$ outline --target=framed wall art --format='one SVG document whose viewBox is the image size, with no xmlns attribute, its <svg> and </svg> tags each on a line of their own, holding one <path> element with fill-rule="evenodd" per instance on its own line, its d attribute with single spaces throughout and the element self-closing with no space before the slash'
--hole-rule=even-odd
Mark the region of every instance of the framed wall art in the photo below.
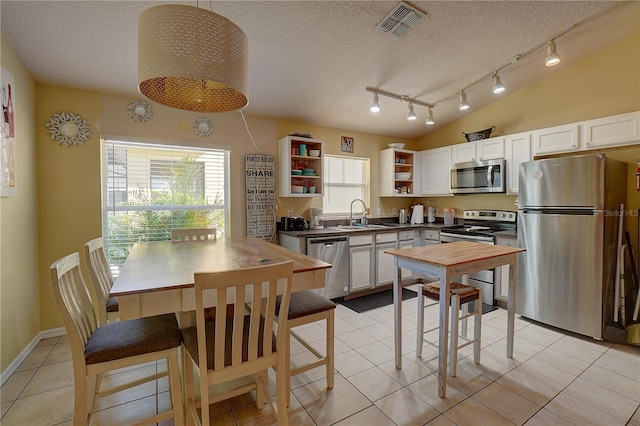
<svg viewBox="0 0 640 426">
<path fill-rule="evenodd" d="M 15 83 L 14 76 L 2 67 L 0 76 L 3 115 L 0 121 L 1 144 L 0 159 L 0 196 L 5 197 L 17 196 L 17 184 L 16 155 L 17 151 L 16 140 L 15 108 L 16 102 Z"/>
<path fill-rule="evenodd" d="M 350 137 L 342 136 L 341 139 L 341 150 L 342 152 L 346 152 L 353 153 L 354 151 L 354 138 Z"/>
</svg>

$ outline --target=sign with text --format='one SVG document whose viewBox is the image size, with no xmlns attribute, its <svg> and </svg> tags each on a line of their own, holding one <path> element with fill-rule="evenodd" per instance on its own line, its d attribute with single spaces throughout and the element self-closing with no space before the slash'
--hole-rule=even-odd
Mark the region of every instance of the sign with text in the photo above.
<svg viewBox="0 0 640 426">
<path fill-rule="evenodd" d="M 260 154 L 248 154 L 245 156 L 246 198 L 246 208 L 247 212 L 246 219 L 247 236 L 254 237 L 276 243 L 276 203 L 275 199 L 276 189 L 276 185 L 275 156 Z"/>
</svg>

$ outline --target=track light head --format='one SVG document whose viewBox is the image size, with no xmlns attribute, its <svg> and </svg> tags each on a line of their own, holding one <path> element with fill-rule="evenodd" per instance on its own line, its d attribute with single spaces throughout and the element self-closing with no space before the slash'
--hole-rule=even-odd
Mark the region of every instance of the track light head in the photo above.
<svg viewBox="0 0 640 426">
<path fill-rule="evenodd" d="M 492 78 L 493 82 L 492 92 L 495 94 L 499 94 L 504 92 L 506 89 L 499 76 L 498 73 L 495 73 Z"/>
<path fill-rule="evenodd" d="M 370 107 L 370 111 L 374 113 L 378 113 L 380 110 L 379 98 L 377 93 L 375 93 L 374 96 L 373 101 Z"/>
<path fill-rule="evenodd" d="M 413 104 L 410 103 L 409 106 L 409 112 L 407 116 L 407 120 L 409 121 L 413 121 L 416 120 L 417 117 L 414 111 Z"/>
<path fill-rule="evenodd" d="M 432 108 L 429 108 L 428 111 L 428 115 L 426 119 L 425 124 L 430 126 L 435 124 L 435 122 L 433 116 Z"/>
<path fill-rule="evenodd" d="M 547 50 L 547 55 L 545 61 L 545 65 L 548 66 L 552 66 L 557 65 L 560 61 L 561 60 L 559 55 L 557 54 L 555 42 L 551 40 L 548 45 Z"/>
<path fill-rule="evenodd" d="M 466 93 L 463 91 L 461 91 L 459 97 L 459 110 L 463 111 L 469 109 L 470 107 L 469 103 L 467 102 Z"/>
</svg>

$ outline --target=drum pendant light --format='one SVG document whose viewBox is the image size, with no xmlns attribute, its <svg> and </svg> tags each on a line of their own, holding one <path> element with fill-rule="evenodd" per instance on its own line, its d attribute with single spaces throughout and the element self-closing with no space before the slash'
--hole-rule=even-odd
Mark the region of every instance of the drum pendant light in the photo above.
<svg viewBox="0 0 640 426">
<path fill-rule="evenodd" d="M 245 34 L 239 27 L 226 18 L 210 11 L 196 7 L 184 5 L 160 5 L 144 10 L 139 19 L 138 62 L 138 87 L 141 93 L 153 101 L 169 107 L 198 112 L 223 112 L 241 109 L 248 104 L 247 89 L 248 40 Z"/>
</svg>

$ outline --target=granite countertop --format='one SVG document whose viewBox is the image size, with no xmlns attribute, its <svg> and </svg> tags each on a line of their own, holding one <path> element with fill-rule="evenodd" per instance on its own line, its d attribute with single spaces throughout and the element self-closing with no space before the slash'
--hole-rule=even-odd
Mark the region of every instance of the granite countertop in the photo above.
<svg viewBox="0 0 640 426">
<path fill-rule="evenodd" d="M 414 224 L 385 223 L 383 222 L 379 224 L 370 220 L 369 225 L 384 225 L 384 227 L 378 227 L 368 228 L 364 226 L 360 229 L 350 229 L 345 227 L 341 230 L 339 226 L 327 226 L 323 229 L 311 229 L 300 231 L 289 231 L 279 230 L 278 233 L 282 235 L 287 235 L 295 237 L 311 237 L 330 236 L 357 233 L 359 234 L 374 233 L 394 232 L 406 230 L 424 229 L 433 230 L 438 230 L 453 225 L 445 225 L 441 222 Z"/>
</svg>

